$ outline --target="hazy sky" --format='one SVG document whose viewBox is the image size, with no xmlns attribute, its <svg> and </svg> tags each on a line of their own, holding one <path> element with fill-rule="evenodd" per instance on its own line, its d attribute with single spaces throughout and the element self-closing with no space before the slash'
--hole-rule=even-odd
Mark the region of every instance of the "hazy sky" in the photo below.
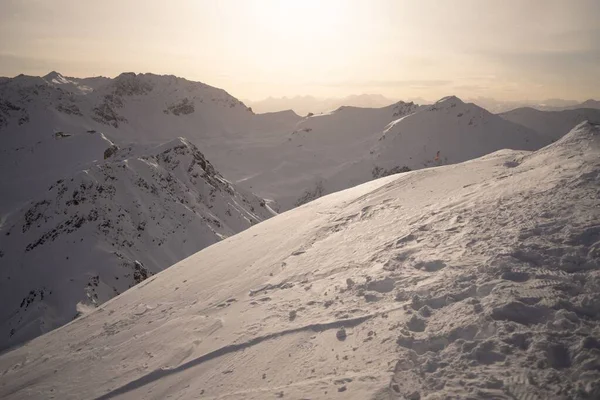
<svg viewBox="0 0 600 400">
<path fill-rule="evenodd" d="M 20 73 L 42 75 L 54 69 L 68 76 L 116 75 L 124 71 L 173 74 L 224 88 L 238 98 L 258 99 L 269 96 L 308 94 L 319 96 L 340 96 L 363 93 L 379 93 L 393 98 L 422 97 L 432 100 L 451 93 L 466 97 L 486 96 L 509 100 L 539 99 L 558 97 L 579 100 L 600 96 L 600 0 L 355 0 L 284 0 L 262 1 L 240 0 L 71 0 L 0 0 L 0 75 L 13 76 Z"/>
</svg>

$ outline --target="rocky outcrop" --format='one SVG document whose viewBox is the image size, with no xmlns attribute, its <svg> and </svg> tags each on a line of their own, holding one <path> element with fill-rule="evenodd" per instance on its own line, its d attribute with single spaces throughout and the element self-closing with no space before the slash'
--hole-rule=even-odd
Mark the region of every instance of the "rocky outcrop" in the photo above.
<svg viewBox="0 0 600 400">
<path fill-rule="evenodd" d="M 182 115 L 187 115 L 192 113 L 195 111 L 194 107 L 194 103 L 187 98 L 185 98 L 178 102 L 168 107 L 164 111 L 165 114 L 172 114 L 177 116 Z"/>
</svg>

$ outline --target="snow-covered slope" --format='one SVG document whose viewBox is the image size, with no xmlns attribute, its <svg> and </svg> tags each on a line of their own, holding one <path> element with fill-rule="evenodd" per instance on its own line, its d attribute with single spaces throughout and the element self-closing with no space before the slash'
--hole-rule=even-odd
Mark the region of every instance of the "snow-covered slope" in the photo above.
<svg viewBox="0 0 600 400">
<path fill-rule="evenodd" d="M 375 178 L 399 172 L 466 161 L 501 149 L 536 150 L 551 142 L 530 129 L 505 120 L 473 104 L 464 103 L 453 95 L 442 99 L 431 106 L 418 107 L 414 112 L 402 113 L 374 136 L 365 137 L 364 141 L 357 143 L 357 152 L 349 154 L 344 164 L 340 163 L 319 177 L 315 189 L 306 191 L 309 196 L 317 189 L 322 193 L 329 193 L 359 184 Z M 355 122 L 347 118 L 348 125 L 353 126 Z"/>
<path fill-rule="evenodd" d="M 582 103 L 575 106 L 570 106 L 571 109 L 580 108 L 587 108 L 600 109 L 600 100 L 588 99 Z"/>
<path fill-rule="evenodd" d="M 459 162 L 504 148 L 536 149 L 548 143 L 548 139 L 535 139 L 533 132 L 495 116 L 472 104 L 465 104 L 453 96 L 428 107 L 401 102 L 382 108 L 341 107 L 330 113 L 302 118 L 291 111 L 256 115 L 242 103 L 221 89 L 171 76 L 126 73 L 107 81 L 100 80 L 94 85 L 84 79 L 68 78 L 53 72 L 44 78 L 20 76 L 0 84 L 0 96 L 4 101 L 1 133 L 6 144 L 4 165 L 16 165 L 23 162 L 16 149 L 24 149 L 30 153 L 26 164 L 29 171 L 44 170 L 43 174 L 26 173 L 31 184 L 20 186 L 18 174 L 0 174 L 0 180 L 11 189 L 10 196 L 0 201 L 0 212 L 7 213 L 31 197 L 35 188 L 45 187 L 71 169 L 94 158 L 97 146 L 87 146 L 74 157 L 65 157 L 54 142 L 47 146 L 57 131 L 72 135 L 90 131 L 102 132 L 109 140 L 121 146 L 127 143 L 160 143 L 182 135 L 201 148 L 224 176 L 262 197 L 275 200 L 283 211 L 326 193 L 344 189 L 407 166 L 411 169 L 447 162 Z M 75 93 L 72 86 L 92 88 Z M 52 151 L 37 151 L 51 146 Z M 40 168 L 40 163 L 51 167 Z"/>
<path fill-rule="evenodd" d="M 265 197 L 274 198 L 283 209 L 288 209 L 320 196 L 318 186 L 324 177 L 369 153 L 369 149 L 377 140 L 382 130 L 392 121 L 416 111 L 420 107 L 412 103 L 399 102 L 388 107 L 374 108 L 342 107 L 328 114 L 311 116 L 303 119 L 290 131 L 285 135 L 279 135 L 266 143 L 260 156 L 250 153 L 246 156 L 261 160 L 264 164 L 243 180 L 245 185 Z M 342 189 L 354 186 L 349 184 L 338 187 Z"/>
<path fill-rule="evenodd" d="M 275 217 L 201 251 L 71 323 L 0 356 L 0 397 L 11 399 L 46 398 L 76 399 L 141 398 L 175 398 L 262 399 L 266 398 L 413 399 L 469 398 L 476 399 L 599 399 L 600 392 L 600 126 L 583 123 L 559 141 L 535 153 L 504 150 L 473 161 L 390 176 L 325 197 Z"/>
<path fill-rule="evenodd" d="M 42 78 L 22 75 L 0 82 L 0 139 L 2 143 L 2 153 L 0 179 L 4 187 L 10 188 L 10 195 L 0 200 L 0 215 L 11 211 L 35 194 L 38 188 L 45 187 L 65 174 L 97 158 L 98 151 L 103 152 L 106 146 L 99 146 L 93 138 L 80 134 L 101 132 L 113 142 L 120 146 L 132 143 L 157 144 L 184 136 L 209 154 L 219 170 L 226 169 L 234 174 L 233 179 L 248 172 L 246 166 L 236 161 L 235 150 L 243 151 L 249 141 L 260 142 L 253 135 L 283 134 L 290 131 L 300 117 L 291 112 L 255 115 L 242 103 L 224 91 L 204 84 L 170 76 L 124 73 L 114 79 L 100 78 L 70 79 L 54 72 Z M 69 141 L 55 141 L 57 132 L 60 138 L 71 136 Z M 76 145 L 77 152 L 69 145 Z M 88 89 L 75 90 L 84 86 Z"/>
<path fill-rule="evenodd" d="M 109 142 L 100 148 L 104 150 L 99 161 L 76 173 L 64 177 L 45 189 L 43 194 L 8 216 L 0 226 L 0 335 L 0 349 L 32 338 L 59 326 L 195 252 L 272 216 L 264 201 L 230 184 L 220 175 L 197 148 L 185 139 L 180 138 L 156 147 L 142 146 L 128 146 L 121 149 Z M 69 149 L 77 153 L 77 143 Z M 60 141 L 75 140 L 69 136 Z"/>
<path fill-rule="evenodd" d="M 554 141 L 565 135 L 576 125 L 586 120 L 592 122 L 600 123 L 600 109 L 586 108 L 572 110 L 556 111 L 540 111 L 533 108 L 526 107 L 516 109 L 499 115 L 509 121 L 525 126 Z"/>
<path fill-rule="evenodd" d="M 46 82 L 52 86 L 59 87 L 63 90 L 77 94 L 86 94 L 91 92 L 95 89 L 109 82 L 110 78 L 99 77 L 83 79 L 72 78 L 68 78 L 55 71 L 53 71 L 43 77 Z"/>
</svg>

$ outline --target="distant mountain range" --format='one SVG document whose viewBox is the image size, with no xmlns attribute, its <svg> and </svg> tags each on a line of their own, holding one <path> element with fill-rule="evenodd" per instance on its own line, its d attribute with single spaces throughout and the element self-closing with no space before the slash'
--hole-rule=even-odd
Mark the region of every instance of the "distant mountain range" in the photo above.
<svg viewBox="0 0 600 400">
<path fill-rule="evenodd" d="M 311 96 L 279 97 L 271 97 L 258 101 L 244 100 L 254 111 L 259 113 L 280 111 L 283 110 L 293 110 L 298 114 L 303 116 L 311 113 L 316 114 L 330 112 L 342 106 L 350 106 L 368 108 L 378 108 L 390 105 L 398 101 L 386 97 L 380 94 L 363 94 L 359 95 L 353 95 L 341 98 L 318 98 Z M 404 99 L 406 100 L 418 102 L 422 103 L 422 99 Z"/>
<path fill-rule="evenodd" d="M 394 103 L 398 101 L 379 94 L 364 94 L 360 95 L 353 95 L 341 98 L 318 98 L 311 96 L 278 97 L 271 97 L 258 101 L 244 100 L 244 102 L 252 107 L 254 111 L 259 113 L 292 110 L 301 115 L 324 113 L 332 111 L 342 106 L 350 106 L 370 108 L 383 107 Z M 548 99 L 540 101 L 503 101 L 485 97 L 474 97 L 465 99 L 493 113 L 501 113 L 524 107 L 530 107 L 544 111 L 558 111 L 570 109 L 589 108 L 600 109 L 600 101 L 591 99 L 584 102 L 560 99 Z M 412 101 L 419 104 L 430 104 L 434 102 L 419 98 L 405 98 L 404 101 Z"/>
</svg>

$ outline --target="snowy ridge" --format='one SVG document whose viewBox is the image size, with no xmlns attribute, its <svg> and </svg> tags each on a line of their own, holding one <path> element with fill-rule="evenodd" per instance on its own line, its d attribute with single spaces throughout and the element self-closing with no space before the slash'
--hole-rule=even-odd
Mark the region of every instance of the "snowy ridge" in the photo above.
<svg viewBox="0 0 600 400">
<path fill-rule="evenodd" d="M 358 95 L 353 95 L 342 98 L 332 98 L 320 99 L 310 96 L 301 96 L 277 98 L 270 97 L 259 101 L 244 101 L 248 104 L 253 107 L 254 111 L 259 113 L 272 112 L 276 110 L 292 109 L 297 113 L 301 115 L 327 113 L 342 106 L 348 106 L 368 108 L 377 108 L 389 106 L 395 101 L 378 94 L 362 94 Z"/>
<path fill-rule="evenodd" d="M 66 323 L 86 309 L 100 304 L 194 252 L 247 228 L 272 215 L 263 200 L 232 185 L 221 176 L 199 150 L 185 139 L 180 138 L 156 147 L 144 148 L 129 146 L 120 149 L 113 144 L 105 149 L 104 156 L 107 160 L 56 182 L 42 195 L 8 217 L 2 224 L 0 240 L 0 254 L 2 265 L 0 302 L 5 305 L 0 313 L 0 348 L 22 342 Z"/>
<path fill-rule="evenodd" d="M 584 121 L 600 123 L 600 109 L 587 108 L 559 111 L 540 111 L 533 108 L 524 107 L 500 114 L 501 117 L 512 122 L 525 126 L 554 141 L 562 137 L 567 133 L 575 126 Z"/>
<path fill-rule="evenodd" d="M 197 253 L 111 301 L 86 316 L 0 356 L 0 395 L 4 398 L 177 398 L 262 399 L 266 398 L 413 399 L 456 398 L 495 399 L 598 398 L 600 394 L 600 233 L 600 126 L 583 122 L 561 140 L 537 152 L 503 150 L 468 162 L 386 177 L 321 198 L 275 217 Z"/>
<path fill-rule="evenodd" d="M 242 103 L 224 91 L 204 84 L 166 75 L 124 73 L 95 87 L 93 91 L 86 94 L 75 94 L 39 78 L 49 96 L 29 96 L 32 102 L 24 103 L 22 94 L 13 90 L 5 97 L 20 109 L 14 112 L 9 104 L 4 131 L 13 148 L 32 147 L 42 134 L 50 136 L 49 128 L 70 134 L 92 130 L 102 132 L 119 146 L 129 143 L 159 143 L 181 136 L 204 149 L 224 176 L 265 198 L 273 199 L 283 211 L 320 196 L 396 172 L 462 161 L 504 148 L 523 149 L 537 149 L 551 141 L 519 125 L 511 123 L 472 104 L 466 104 L 454 96 L 447 97 L 430 106 L 401 102 L 380 108 L 341 107 L 327 114 L 300 117 L 291 111 L 256 115 Z M 27 198 L 14 183 L 6 210 Z M 62 175 L 48 171 L 43 187 Z M 19 125 L 19 112 L 27 113 L 28 122 Z M 48 77 L 49 81 L 75 81 L 71 78 Z M 28 82 L 32 79 L 16 78 Z"/>
<path fill-rule="evenodd" d="M 321 194 L 334 192 L 376 178 L 396 173 L 429 167 L 445 165 L 469 160 L 501 149 L 530 150 L 538 149 L 551 142 L 532 130 L 505 120 L 473 104 L 467 104 L 454 96 L 448 96 L 430 106 L 416 107 L 409 112 L 399 113 L 395 119 L 375 135 L 359 143 L 364 147 L 370 148 L 369 154 L 356 152 L 354 159 L 338 164 L 337 168 L 320 177 Z"/>
<path fill-rule="evenodd" d="M 413 103 L 400 102 L 383 108 L 340 107 L 336 110 L 326 114 L 312 116 L 301 119 L 287 135 L 279 135 L 268 143 L 264 155 L 264 164 L 253 174 L 243 183 L 267 197 L 272 198 L 285 210 L 314 199 L 325 193 L 319 189 L 323 180 L 335 171 L 364 156 L 370 147 L 377 139 L 381 131 L 392 121 L 417 110 L 419 106 Z M 354 185 L 344 181 L 339 187 L 345 189 Z"/>
<path fill-rule="evenodd" d="M 79 94 L 86 94 L 91 92 L 94 90 L 93 87 L 88 86 L 82 83 L 76 78 L 66 78 L 61 74 L 55 71 L 53 71 L 43 77 L 43 79 L 51 85 L 62 89 L 67 91 Z"/>
<path fill-rule="evenodd" d="M 268 115 L 256 115 L 240 102 L 222 89 L 172 76 L 124 73 L 114 79 L 102 78 L 67 78 L 55 72 L 43 78 L 22 75 L 0 82 L 0 131 L 2 138 L 3 167 L 0 179 L 10 186 L 10 197 L 0 200 L 0 213 L 5 214 L 34 195 L 32 188 L 46 187 L 52 182 L 94 160 L 99 149 L 95 144 L 83 144 L 77 153 L 67 149 L 69 144 L 82 139 L 64 141 L 61 148 L 54 141 L 56 132 L 71 139 L 82 134 L 100 132 L 121 147 L 129 143 L 154 144 L 172 140 L 177 137 L 185 137 L 208 152 L 218 168 L 236 181 L 254 167 L 251 163 L 239 164 L 237 153 L 244 153 L 249 143 L 273 142 L 290 130 L 301 118 L 293 113 L 275 113 Z M 92 91 L 72 91 L 66 81 L 90 87 Z M 18 176 L 7 172 L 18 164 L 28 170 Z M 32 184 L 19 186 L 19 179 L 25 176 Z M 24 153 L 31 154 L 26 163 L 21 162 Z M 38 171 L 44 171 L 43 176 L 37 176 Z"/>
</svg>

